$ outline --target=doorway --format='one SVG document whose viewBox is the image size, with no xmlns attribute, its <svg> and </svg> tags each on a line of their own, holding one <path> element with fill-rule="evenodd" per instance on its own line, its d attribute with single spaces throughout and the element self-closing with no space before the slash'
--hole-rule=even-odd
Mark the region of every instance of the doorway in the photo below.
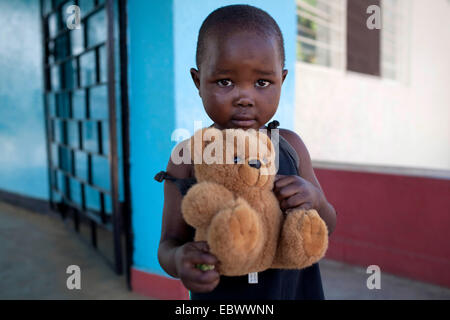
<svg viewBox="0 0 450 320">
<path fill-rule="evenodd" d="M 70 221 L 77 232 L 87 237 L 92 245 L 110 264 L 118 275 L 126 271 L 129 284 L 132 248 L 129 187 L 128 142 L 128 101 L 127 90 L 126 17 L 126 0 L 41 0 L 41 10 L 44 78 L 44 98 L 48 161 L 49 195 L 51 207 L 59 212 L 65 221 Z"/>
</svg>

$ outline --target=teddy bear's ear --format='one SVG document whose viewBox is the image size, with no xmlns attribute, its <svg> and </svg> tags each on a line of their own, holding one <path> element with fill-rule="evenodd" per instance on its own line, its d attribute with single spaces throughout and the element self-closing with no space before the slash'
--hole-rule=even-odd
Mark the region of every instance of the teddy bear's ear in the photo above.
<svg viewBox="0 0 450 320">
<path fill-rule="evenodd" d="M 263 132 L 259 131 L 258 133 L 258 137 L 262 142 L 264 147 L 265 146 L 267 148 L 268 152 L 272 152 L 274 149 L 274 148 L 273 144 L 271 140 L 268 136 L 268 135 Z"/>
<path fill-rule="evenodd" d="M 258 149 L 259 156 L 263 158 L 266 166 L 260 170 L 261 174 L 270 175 L 274 175 L 276 172 L 276 162 L 275 164 L 276 156 L 276 151 L 274 145 L 268 135 L 260 131 L 258 134 L 259 141 L 261 148 Z"/>
<path fill-rule="evenodd" d="M 191 138 L 189 144 L 189 148 L 191 159 L 193 164 L 199 164 L 203 162 L 203 154 L 206 146 L 212 142 L 217 138 L 222 138 L 222 131 L 216 128 L 208 127 L 209 128 L 204 128 L 197 130 Z"/>
</svg>

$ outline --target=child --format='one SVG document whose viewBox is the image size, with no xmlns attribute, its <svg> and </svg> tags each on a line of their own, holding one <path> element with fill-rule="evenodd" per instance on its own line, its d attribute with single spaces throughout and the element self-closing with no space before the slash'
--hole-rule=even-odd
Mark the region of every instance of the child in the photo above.
<svg viewBox="0 0 450 320">
<path fill-rule="evenodd" d="M 191 68 L 191 75 L 201 97 L 206 112 L 213 122 L 212 126 L 221 129 L 229 128 L 256 129 L 268 128 L 272 129 L 277 126 L 276 121 L 264 126 L 274 115 L 278 107 L 282 84 L 287 74 L 284 68 L 285 59 L 283 38 L 277 23 L 265 12 L 249 5 L 232 5 L 217 9 L 206 18 L 200 29 L 197 46 L 196 62 L 198 70 Z M 235 277 L 220 276 L 216 270 L 203 271 L 196 268 L 196 264 L 217 265 L 218 260 L 210 253 L 206 242 L 193 242 L 194 229 L 184 222 L 180 209 L 182 197 L 195 181 L 193 166 L 189 164 L 176 165 L 169 159 L 167 170 L 159 175 L 160 181 L 165 178 L 170 181 L 163 186 L 165 194 L 161 238 L 158 253 L 158 259 L 163 269 L 172 276 L 181 279 L 185 287 L 191 291 L 191 299 L 324 299 L 318 263 L 302 270 L 287 270 L 271 269 L 258 273 L 258 283 L 249 283 L 247 276 Z M 314 174 L 308 151 L 299 136 L 291 130 L 279 129 L 279 166 L 273 190 L 279 201 L 281 209 L 285 212 L 290 208 L 316 209 L 327 225 L 330 234 L 333 230 L 336 222 L 336 213 L 332 206 L 328 203 Z"/>
</svg>

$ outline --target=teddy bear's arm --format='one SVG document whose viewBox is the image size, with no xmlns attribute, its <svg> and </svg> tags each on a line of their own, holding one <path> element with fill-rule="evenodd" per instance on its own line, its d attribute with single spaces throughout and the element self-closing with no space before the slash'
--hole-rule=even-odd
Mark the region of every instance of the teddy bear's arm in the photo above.
<svg viewBox="0 0 450 320">
<path fill-rule="evenodd" d="M 183 217 L 188 224 L 196 228 L 203 227 L 209 225 L 214 215 L 221 210 L 231 206 L 234 202 L 234 197 L 231 191 L 230 191 L 223 186 L 212 182 L 200 182 L 191 187 L 183 199 L 181 206 Z"/>
</svg>

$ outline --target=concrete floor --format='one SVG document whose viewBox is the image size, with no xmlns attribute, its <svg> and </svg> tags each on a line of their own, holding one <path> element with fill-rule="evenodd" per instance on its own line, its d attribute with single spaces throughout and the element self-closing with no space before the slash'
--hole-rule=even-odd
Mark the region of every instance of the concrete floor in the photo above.
<svg viewBox="0 0 450 320">
<path fill-rule="evenodd" d="M 0 203 L 0 299 L 149 299 L 128 290 L 127 288 L 125 276 L 117 276 L 111 267 L 101 255 L 86 241 L 58 217 L 31 212 L 5 203 Z M 81 272 L 81 290 L 71 290 L 67 289 L 66 281 L 71 274 L 67 274 L 66 270 L 69 265 L 79 265 Z"/>
<path fill-rule="evenodd" d="M 326 299 L 331 300 L 339 299 L 340 300 L 443 300 L 450 300 L 450 289 L 443 287 L 417 281 L 385 273 L 381 269 L 381 274 L 380 289 L 375 289 L 369 290 L 366 283 L 371 274 L 366 273 L 366 269 L 358 266 L 354 266 L 335 261 L 328 260 L 324 259 L 320 264 L 324 290 Z"/>
<path fill-rule="evenodd" d="M 0 299 L 151 299 L 127 290 L 125 276 L 118 277 L 102 256 L 97 253 L 86 240 L 57 217 L 35 213 L 0 202 Z M 322 260 L 321 269 L 325 294 L 327 299 L 450 299 L 450 289 L 382 273 L 381 278 L 381 289 L 368 290 L 365 282 L 369 276 L 364 268 L 353 266 L 330 260 Z M 68 290 L 65 281 L 70 275 L 65 273 L 68 265 L 78 265 L 81 270 L 81 290 Z"/>
</svg>

